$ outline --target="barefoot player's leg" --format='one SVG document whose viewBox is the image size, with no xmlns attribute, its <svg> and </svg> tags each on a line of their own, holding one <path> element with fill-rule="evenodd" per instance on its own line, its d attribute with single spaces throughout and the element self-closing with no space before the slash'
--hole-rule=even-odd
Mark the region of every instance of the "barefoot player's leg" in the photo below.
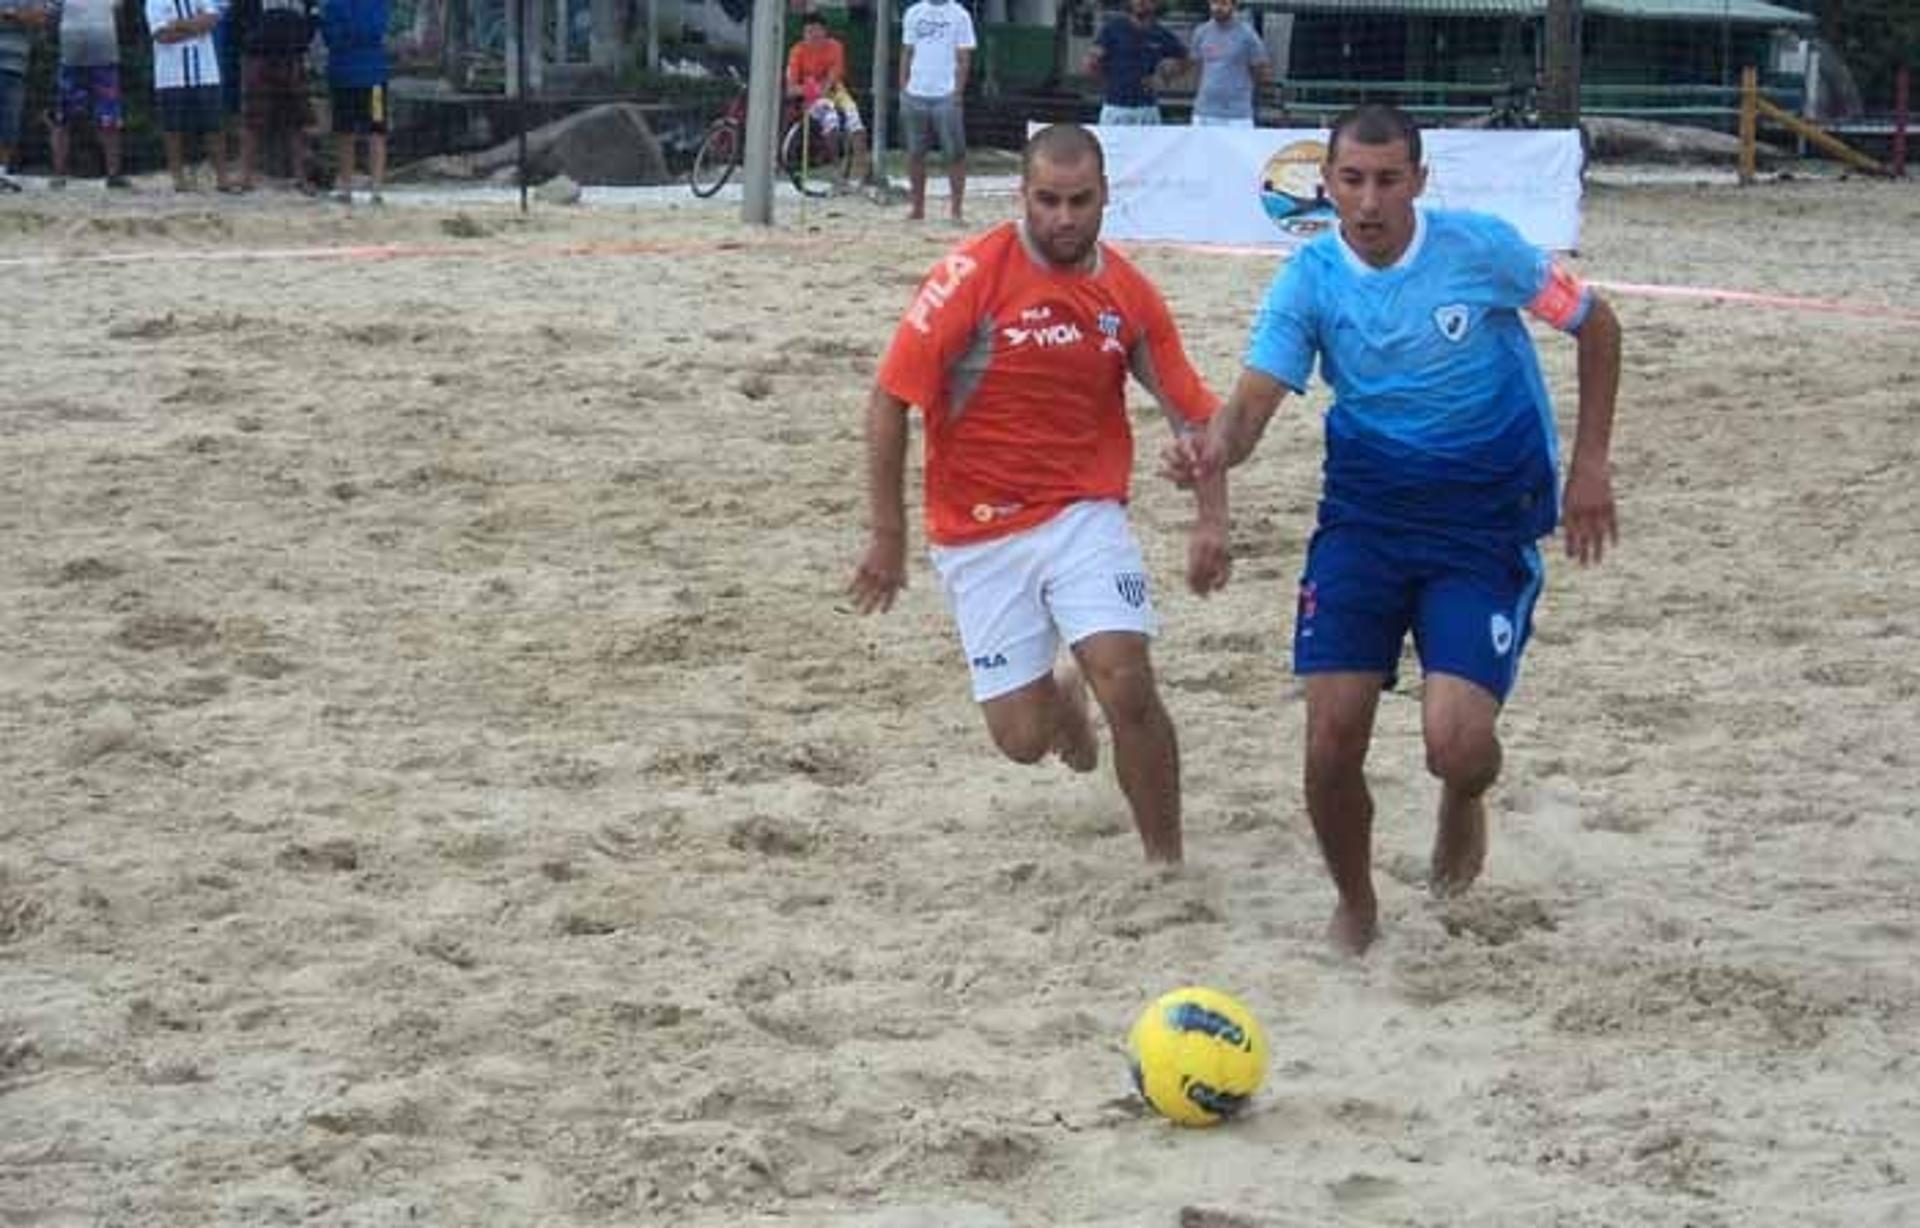
<svg viewBox="0 0 1920 1228">
<path fill-rule="evenodd" d="M 1074 678 L 1080 693 L 1077 704 L 1068 687 L 1062 686 L 1056 672 L 1047 672 L 1012 691 L 981 701 L 981 711 L 995 746 L 1009 759 L 1022 764 L 1035 764 L 1054 752 L 1077 771 L 1091 771 L 1092 762 L 1083 767 L 1068 757 L 1070 744 L 1074 754 L 1097 758 L 1085 705 L 1084 684 Z"/>
<path fill-rule="evenodd" d="M 1085 773 L 1093 771 L 1098 765 L 1098 740 L 1091 721 L 1087 682 L 1077 662 L 1069 659 L 1055 668 L 1053 677 L 1061 702 L 1052 749 L 1069 768 L 1076 772 Z"/>
<path fill-rule="evenodd" d="M 1428 770 L 1441 784 L 1429 885 L 1436 895 L 1456 894 L 1472 885 L 1484 866 L 1488 847 L 1485 794 L 1498 776 L 1503 755 L 1495 732 L 1500 703 L 1493 695 L 1474 682 L 1448 674 L 1434 673 L 1427 675 L 1423 705 L 1423 727 Z"/>
<path fill-rule="evenodd" d="M 1426 765 L 1441 787 L 1429 884 L 1436 895 L 1465 891 L 1480 876 L 1488 853 L 1486 795 L 1501 771 L 1502 753 L 1496 728 L 1502 705 L 1515 683 L 1543 573 L 1534 546 L 1457 548 L 1449 553 L 1447 571 L 1423 585 L 1418 598 L 1414 635 L 1426 675 L 1422 715 Z"/>
<path fill-rule="evenodd" d="M 1306 737 L 1304 784 L 1308 811 L 1323 858 L 1339 898 L 1327 930 L 1328 939 L 1344 954 L 1362 955 L 1378 934 L 1378 905 L 1371 876 L 1371 832 L 1374 809 L 1364 770 L 1384 675 L 1361 672 L 1320 672 L 1306 676 Z"/>
<path fill-rule="evenodd" d="M 1144 633 L 1112 631 L 1090 635 L 1074 643 L 1073 651 L 1104 713 L 1112 739 L 1115 774 L 1130 807 L 1147 859 L 1178 864 L 1183 858 L 1179 756 L 1175 728 L 1159 697 L 1149 655 L 1149 639 Z"/>
<path fill-rule="evenodd" d="M 1149 860 L 1178 862 L 1182 856 L 1179 763 L 1174 727 L 1158 695 L 1149 655 L 1150 638 L 1159 629 L 1143 559 L 1121 503 L 1099 499 L 1075 504 L 1059 516 L 1045 564 L 1044 590 L 1052 617 L 1104 713 L 1113 743 L 1115 771 Z"/>
</svg>

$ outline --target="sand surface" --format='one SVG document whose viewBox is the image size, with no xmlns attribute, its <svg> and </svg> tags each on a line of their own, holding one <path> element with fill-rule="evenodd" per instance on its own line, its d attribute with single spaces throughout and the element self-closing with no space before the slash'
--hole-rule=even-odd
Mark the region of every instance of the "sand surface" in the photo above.
<svg viewBox="0 0 1920 1228">
<path fill-rule="evenodd" d="M 1313 512 L 1324 392 L 1290 406 L 1237 481 L 1236 583 L 1204 604 L 1179 587 L 1187 497 L 1143 477 L 1135 510 L 1167 628 L 1155 656 L 1186 755 L 1188 870 L 1148 872 L 1113 781 L 1003 763 L 985 740 L 938 590 L 918 553 L 902 606 L 862 620 L 842 595 L 863 538 L 861 404 L 882 344 L 921 274 L 957 233 L 848 201 L 747 234 L 730 209 L 331 208 L 283 200 L 106 199 L 81 191 L 0 200 L 0 1150 L 0 1224 L 1184 1225 L 1908 1225 L 1920 1219 L 1920 320 L 1618 296 L 1628 344 L 1616 462 L 1624 539 L 1600 569 L 1555 565 L 1506 735 L 1489 874 L 1470 896 L 1439 906 L 1420 887 L 1433 807 L 1409 691 L 1385 699 L 1373 756 L 1386 939 L 1360 965 L 1325 955 L 1319 934 L 1331 901 L 1298 795 L 1302 704 L 1286 665 L 1294 583 Z M 1576 267 L 1596 280 L 1737 288 L 1920 311 L 1920 191 L 1908 184 L 1599 188 Z M 1130 1098 L 1121 1046 L 1142 1003 L 1187 981 L 1240 994 L 1269 1030 L 1274 1069 L 1247 1117 L 1215 1132 L 1172 1129 Z M 1273 259 L 1142 249 L 1211 381 L 1229 383 Z M 1570 427 L 1573 346 L 1541 340 Z M 371 247 L 386 256 L 246 257 L 249 252 Z M 1138 395 L 1143 452 L 1161 432 Z"/>
</svg>

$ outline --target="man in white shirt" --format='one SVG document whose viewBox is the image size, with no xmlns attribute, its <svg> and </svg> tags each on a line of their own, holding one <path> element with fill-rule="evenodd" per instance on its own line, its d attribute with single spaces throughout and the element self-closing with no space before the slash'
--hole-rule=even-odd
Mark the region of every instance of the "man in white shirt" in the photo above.
<svg viewBox="0 0 1920 1228">
<path fill-rule="evenodd" d="M 220 191 L 230 190 L 224 133 L 220 70 L 213 32 L 221 19 L 219 0 L 146 0 L 146 17 L 154 42 L 152 66 L 155 104 L 170 173 L 176 191 L 188 191 L 192 185 L 186 170 L 185 149 L 187 135 L 199 134 L 213 163 Z"/>
<path fill-rule="evenodd" d="M 908 160 L 911 220 L 925 218 L 926 158 L 930 135 L 937 135 L 947 164 L 950 187 L 950 216 L 956 224 L 963 222 L 966 149 L 962 100 L 977 37 L 968 11 L 956 0 L 921 0 L 908 8 L 903 19 L 903 51 L 900 74 L 901 114 Z"/>
</svg>

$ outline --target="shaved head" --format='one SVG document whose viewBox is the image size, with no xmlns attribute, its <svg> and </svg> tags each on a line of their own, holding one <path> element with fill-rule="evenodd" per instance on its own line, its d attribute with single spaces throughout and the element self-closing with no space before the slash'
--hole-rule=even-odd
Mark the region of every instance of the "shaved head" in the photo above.
<svg viewBox="0 0 1920 1228">
<path fill-rule="evenodd" d="M 1022 178 L 1030 177 L 1035 161 L 1042 160 L 1067 167 L 1087 158 L 1092 159 L 1100 176 L 1104 178 L 1104 153 L 1097 138 L 1087 128 L 1075 123 L 1056 123 L 1041 129 L 1030 138 L 1024 148 L 1022 162 Z"/>
</svg>

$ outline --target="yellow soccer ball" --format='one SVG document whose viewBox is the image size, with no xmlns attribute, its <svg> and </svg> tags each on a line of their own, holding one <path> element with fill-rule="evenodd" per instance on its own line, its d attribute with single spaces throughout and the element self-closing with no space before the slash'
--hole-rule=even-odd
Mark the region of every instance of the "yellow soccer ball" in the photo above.
<svg viewBox="0 0 1920 1228">
<path fill-rule="evenodd" d="M 1142 1011 L 1129 1033 L 1128 1044 L 1134 1082 L 1141 1095 L 1164 1116 L 1184 1126 L 1214 1125 L 1238 1112 L 1262 1085 L 1268 1060 L 1268 1046 L 1258 1023 L 1244 1005 L 1225 993 L 1202 987 L 1183 987 L 1161 996 Z"/>
</svg>

